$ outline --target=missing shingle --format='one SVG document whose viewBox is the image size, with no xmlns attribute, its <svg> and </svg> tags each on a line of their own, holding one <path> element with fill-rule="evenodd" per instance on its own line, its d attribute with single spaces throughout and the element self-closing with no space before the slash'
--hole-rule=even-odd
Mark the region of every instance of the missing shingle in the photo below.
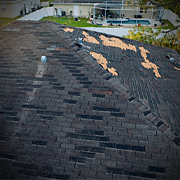
<svg viewBox="0 0 180 180">
<path fill-rule="evenodd" d="M 9 159 L 15 159 L 15 155 L 7 154 L 0 153 L 0 158 Z"/>
<path fill-rule="evenodd" d="M 61 83 L 59 83 L 49 82 L 50 85 L 57 86 L 61 86 Z"/>
<path fill-rule="evenodd" d="M 98 88 L 94 87 L 96 88 L 92 87 L 87 91 L 90 93 L 103 95 L 108 94 L 108 95 L 112 95 L 113 93 L 114 92 L 106 88 Z"/>
<path fill-rule="evenodd" d="M 81 114 L 83 115 L 76 114 L 76 116 L 74 117 L 79 118 L 87 119 L 98 120 L 102 120 L 103 118 L 103 116 L 91 115 L 87 115 Z"/>
<path fill-rule="evenodd" d="M 136 98 L 134 97 L 132 97 L 127 100 L 130 102 Z"/>
<path fill-rule="evenodd" d="M 80 156 L 84 157 L 93 158 L 95 157 L 95 153 L 89 152 L 82 152 L 81 150 L 80 155 Z"/>
<path fill-rule="evenodd" d="M 87 159 L 80 157 L 75 157 L 71 156 L 69 160 L 70 161 L 74 162 L 85 163 L 85 160 Z"/>
<path fill-rule="evenodd" d="M 75 132 L 80 134 L 84 134 L 95 135 L 104 135 L 104 131 L 98 130 L 84 130 L 76 129 L 76 131 Z"/>
<path fill-rule="evenodd" d="M 92 85 L 92 82 L 86 81 L 80 81 L 80 84 L 88 85 Z"/>
<path fill-rule="evenodd" d="M 70 73 L 80 73 L 82 71 L 80 70 L 69 70 Z"/>
<path fill-rule="evenodd" d="M 164 168 L 152 166 L 149 166 L 148 169 L 149 171 L 161 173 L 166 173 L 166 169 Z"/>
<path fill-rule="evenodd" d="M 19 121 L 20 119 L 16 117 L 7 117 L 6 120 L 11 121 Z"/>
<path fill-rule="evenodd" d="M 61 87 L 56 86 L 52 87 L 52 89 L 59 90 L 64 90 L 65 88 L 66 87 Z"/>
<path fill-rule="evenodd" d="M 146 116 L 152 112 L 149 110 L 142 113 Z"/>
<path fill-rule="evenodd" d="M 68 63 L 63 62 L 62 65 L 67 66 L 81 67 L 83 67 L 83 64 L 70 62 Z M 76 71 L 81 71 L 79 70 L 78 70 Z M 76 73 L 76 72 L 75 71 L 75 73 Z"/>
<path fill-rule="evenodd" d="M 101 111 L 105 111 L 116 112 L 120 112 L 120 109 L 113 108 L 109 108 L 99 107 L 93 107 L 93 110 Z"/>
<path fill-rule="evenodd" d="M 109 143 L 100 143 L 99 146 L 101 147 L 118 149 L 129 150 L 136 151 L 145 152 L 145 147 L 143 146 L 134 146 L 121 144 Z"/>
<path fill-rule="evenodd" d="M 92 97 L 103 98 L 105 98 L 105 95 L 97 94 L 92 94 Z"/>
<path fill-rule="evenodd" d="M 72 100 L 64 99 L 63 103 L 74 104 L 76 104 L 77 101 L 76 100 Z"/>
<path fill-rule="evenodd" d="M 62 112 L 48 111 L 43 111 L 39 110 L 38 109 L 37 114 L 43 115 L 56 116 L 62 116 L 63 113 Z"/>
<path fill-rule="evenodd" d="M 111 113 L 111 116 L 120 117 L 125 117 L 125 113 Z"/>
<path fill-rule="evenodd" d="M 88 78 L 84 77 L 76 77 L 76 80 L 84 81 L 88 81 Z"/>
<path fill-rule="evenodd" d="M 106 80 L 108 80 L 112 78 L 112 75 L 108 75 L 106 78 Z"/>
<path fill-rule="evenodd" d="M 84 74 L 79 74 L 81 73 L 77 74 L 79 73 L 75 74 L 72 74 L 72 76 L 79 77 L 84 77 Z"/>
<path fill-rule="evenodd" d="M 174 139 L 175 144 L 179 146 L 180 144 L 180 137 Z"/>
<path fill-rule="evenodd" d="M 87 151 L 91 152 L 104 153 L 105 149 L 105 148 L 98 147 L 86 146 L 76 146 L 75 149 L 78 150 Z"/>
<path fill-rule="evenodd" d="M 53 120 L 54 118 L 54 116 L 42 116 L 39 118 L 46 120 Z"/>
<path fill-rule="evenodd" d="M 162 121 L 160 121 L 157 123 L 157 127 L 159 127 L 163 124 L 165 123 Z"/>
<path fill-rule="evenodd" d="M 168 55 L 163 55 L 168 59 L 170 59 L 170 56 Z"/>
<path fill-rule="evenodd" d="M 6 141 L 7 139 L 7 137 L 1 136 L 0 137 L 0 141 Z"/>
<path fill-rule="evenodd" d="M 85 134 L 81 134 L 77 133 L 79 134 L 75 133 L 67 133 L 67 137 L 77 139 L 93 140 L 96 141 L 107 141 L 105 142 L 109 141 L 109 137 L 100 136 Z"/>
<path fill-rule="evenodd" d="M 32 144 L 37 145 L 46 146 L 47 145 L 47 141 L 33 141 Z"/>
<path fill-rule="evenodd" d="M 54 78 L 54 75 L 48 75 L 44 74 L 43 77 L 44 78 Z"/>
<path fill-rule="evenodd" d="M 146 178 L 150 178 L 155 179 L 156 178 L 156 174 L 138 173 L 140 172 L 136 173 L 137 172 L 124 171 L 123 169 L 108 167 L 106 167 L 106 169 L 107 173 L 118 174 L 127 175 L 141 177 Z"/>
<path fill-rule="evenodd" d="M 48 107 L 46 106 L 38 106 L 26 104 L 24 104 L 23 103 L 22 108 L 31 109 L 42 109 L 44 110 Z"/>
<path fill-rule="evenodd" d="M 28 133 L 16 133 L 16 135 L 14 136 L 19 137 L 29 137 L 31 135 Z"/>
<path fill-rule="evenodd" d="M 80 47 L 82 47 L 82 44 L 77 43 L 73 43 L 77 46 Z"/>
<path fill-rule="evenodd" d="M 68 94 L 74 96 L 80 96 L 80 92 L 70 92 L 69 90 Z"/>
</svg>

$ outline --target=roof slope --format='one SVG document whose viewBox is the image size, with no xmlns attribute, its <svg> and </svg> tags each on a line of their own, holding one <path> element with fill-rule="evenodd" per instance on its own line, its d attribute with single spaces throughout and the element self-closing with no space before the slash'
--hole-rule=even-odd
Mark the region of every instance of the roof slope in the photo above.
<svg viewBox="0 0 180 180">
<path fill-rule="evenodd" d="M 70 28 L 74 30 L 68 31 L 63 31 L 63 33 L 68 35 L 72 40 L 78 39 L 79 37 L 83 38 L 83 44 L 90 47 L 89 52 L 93 57 L 97 59 L 97 62 L 110 72 L 117 77 L 118 81 L 128 89 L 129 89 L 132 95 L 143 101 L 156 115 L 159 118 L 172 128 L 176 133 L 180 135 L 180 88 L 180 57 L 177 52 L 171 49 L 165 48 L 144 43 L 137 41 L 117 37 L 100 33 L 95 33 L 91 31 L 86 31 L 82 29 Z M 170 61 L 169 57 L 173 57 L 176 61 L 174 63 Z"/>
<path fill-rule="evenodd" d="M 0 129 L 0 157 L 1 168 L 0 177 L 11 179 L 33 179 L 37 178 L 54 179 L 147 179 L 178 179 L 180 174 L 179 167 L 180 148 L 173 142 L 175 135 L 136 98 L 134 98 L 124 86 L 118 82 L 118 78 L 112 78 L 111 73 L 105 70 L 88 54 L 88 47 L 81 48 L 75 45 L 68 33 L 74 33 L 72 37 L 77 37 L 83 33 L 89 41 L 98 43 L 101 40 L 96 37 L 97 41 L 82 31 L 77 29 L 73 31 L 69 28 L 50 22 L 30 22 L 16 21 L 0 29 L 0 99 Z M 94 47 L 98 51 L 106 52 L 106 49 L 93 43 Z M 42 55 L 47 55 L 47 63 L 42 63 L 40 59 Z M 132 51 L 125 50 L 127 55 Z M 113 66 L 108 68 L 118 68 Z"/>
</svg>

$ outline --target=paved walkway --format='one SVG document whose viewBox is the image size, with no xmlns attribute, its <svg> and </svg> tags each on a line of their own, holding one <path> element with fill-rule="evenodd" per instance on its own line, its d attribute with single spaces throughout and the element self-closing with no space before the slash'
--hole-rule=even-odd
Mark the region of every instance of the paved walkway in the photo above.
<svg viewBox="0 0 180 180">
<path fill-rule="evenodd" d="M 167 137 L 169 130 L 162 123 L 156 124 L 151 121 L 152 113 L 140 102 L 132 97 L 125 87 L 117 82 L 116 78 L 112 78 L 112 75 L 101 67 L 88 53 L 78 46 L 76 46 L 65 32 L 63 26 L 48 22 L 29 22 L 17 21 L 0 29 L 0 103 L 0 161 L 1 165 L 0 178 L 5 179 L 101 179 L 143 179 L 179 179 L 180 173 L 180 165 L 179 161 L 180 155 L 180 148 Z M 40 59 L 42 55 L 47 55 L 47 63 L 41 63 Z"/>
</svg>

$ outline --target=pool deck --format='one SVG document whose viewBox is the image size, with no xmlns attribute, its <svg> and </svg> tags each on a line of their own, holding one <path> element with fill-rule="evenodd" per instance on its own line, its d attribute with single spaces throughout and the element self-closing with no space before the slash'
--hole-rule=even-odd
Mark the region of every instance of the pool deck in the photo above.
<svg viewBox="0 0 180 180">
<path fill-rule="evenodd" d="M 101 20 L 103 19 L 96 19 L 94 22 L 94 24 L 102 24 L 102 26 L 107 26 L 111 24 L 106 22 L 108 21 L 112 21 L 110 20 L 115 21 L 124 21 L 129 19 L 117 18 L 108 18 L 106 19 Z M 147 20 L 146 21 L 148 20 L 150 23 L 149 25 L 145 25 L 141 24 L 144 26 L 153 27 L 155 27 L 154 25 L 156 24 L 158 26 L 162 24 L 158 21 L 154 19 L 137 18 L 131 18 L 128 20 L 138 20 L 136 21 L 141 20 L 145 20 L 143 21 Z M 118 24 L 113 23 L 113 25 L 118 26 L 119 24 L 124 27 L 134 27 L 134 26 L 139 24 L 140 23 L 134 24 L 128 24 L 116 23 Z"/>
</svg>

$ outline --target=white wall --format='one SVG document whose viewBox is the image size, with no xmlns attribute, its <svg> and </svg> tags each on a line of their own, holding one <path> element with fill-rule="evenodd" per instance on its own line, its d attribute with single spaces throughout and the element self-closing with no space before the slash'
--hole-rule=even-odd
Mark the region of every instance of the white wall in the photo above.
<svg viewBox="0 0 180 180">
<path fill-rule="evenodd" d="M 180 18 L 177 16 L 179 15 L 177 15 L 171 11 L 169 10 L 165 10 L 164 13 L 163 19 L 169 20 L 174 26 L 180 25 L 180 21 L 179 24 L 177 21 L 176 23 L 176 19 L 179 19 L 180 20 Z"/>
<path fill-rule="evenodd" d="M 93 9 L 93 4 L 87 4 L 89 3 L 82 4 L 78 3 L 80 4 L 67 4 L 63 3 L 65 4 L 55 4 L 53 5 L 54 9 L 54 15 L 56 15 L 55 10 L 55 8 L 59 9 L 59 8 L 63 9 L 61 10 L 66 12 L 66 15 L 69 15 L 71 10 L 73 12 L 72 15 L 74 15 L 74 5 L 78 5 L 79 6 L 78 11 L 78 16 L 81 17 L 86 17 L 88 15 L 88 11 L 89 13 L 92 7 Z"/>
<path fill-rule="evenodd" d="M 43 8 L 34 12 L 29 14 L 30 15 L 27 15 L 17 20 L 33 20 L 38 21 L 44 17 L 51 16 L 53 16 L 53 7 L 45 7 L 47 8 Z"/>
<path fill-rule="evenodd" d="M 0 17 L 3 17 L 14 18 L 20 15 L 20 11 L 24 9 L 24 3 L 25 5 L 28 9 L 30 12 L 31 10 L 31 1 L 33 6 L 34 5 L 36 9 L 38 5 L 40 8 L 40 0 L 21 0 L 19 1 L 14 2 L 8 1 L 7 2 L 3 1 L 6 3 L 1 3 L 0 1 Z M 6 12 L 2 12 L 1 7 L 2 4 L 4 4 L 6 9 Z"/>
<path fill-rule="evenodd" d="M 1 3 L 0 1 L 0 17 L 13 18 L 14 18 L 13 15 L 12 3 Z M 5 10 L 3 13 L 2 8 L 3 6 L 5 9 Z"/>
</svg>

